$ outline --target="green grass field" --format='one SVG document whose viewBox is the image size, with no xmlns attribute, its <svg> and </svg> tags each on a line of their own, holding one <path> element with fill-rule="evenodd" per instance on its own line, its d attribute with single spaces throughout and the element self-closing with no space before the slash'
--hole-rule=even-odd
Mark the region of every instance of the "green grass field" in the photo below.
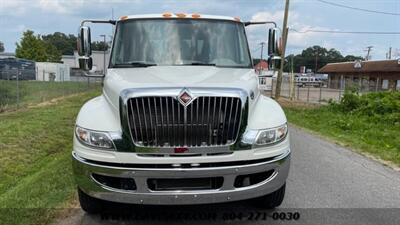
<svg viewBox="0 0 400 225">
<path fill-rule="evenodd" d="M 386 161 L 390 164 L 400 166 L 400 92 L 387 92 L 385 93 L 373 93 L 360 96 L 355 94 L 347 93 L 340 103 L 334 103 L 324 106 L 316 107 L 300 106 L 292 104 L 283 104 L 289 122 L 312 131 L 358 151 L 368 154 Z"/>
<path fill-rule="evenodd" d="M 73 131 L 76 116 L 81 106 L 88 100 L 100 94 L 99 88 L 91 91 L 66 97 L 55 102 L 32 108 L 26 108 L 11 112 L 0 113 L 0 224 L 47 224 L 57 212 L 53 208 L 62 207 L 74 195 L 75 189 L 71 169 L 71 154 Z"/>
<path fill-rule="evenodd" d="M 10 81 L 6 80 L 0 80 L 0 112 L 16 109 L 18 105 L 18 107 L 25 107 L 30 105 L 34 105 L 38 103 L 48 101 L 55 98 L 69 95 L 74 93 L 78 93 L 92 89 L 101 86 L 92 80 L 91 83 L 83 82 L 54 82 L 32 81 L 19 81 L 18 83 L 14 80 Z M 18 100 L 18 94 L 19 96 L 19 103 Z"/>
</svg>

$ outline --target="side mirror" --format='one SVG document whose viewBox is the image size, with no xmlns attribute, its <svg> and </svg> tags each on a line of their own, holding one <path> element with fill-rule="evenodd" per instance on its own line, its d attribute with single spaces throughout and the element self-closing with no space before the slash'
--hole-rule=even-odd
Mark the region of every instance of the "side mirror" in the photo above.
<svg viewBox="0 0 400 225">
<path fill-rule="evenodd" d="M 90 57 L 92 52 L 91 51 L 91 36 L 90 27 L 85 26 L 81 26 L 79 30 L 79 32 L 77 42 L 77 47 L 79 56 L 83 56 Z"/>
<path fill-rule="evenodd" d="M 271 28 L 269 29 L 268 46 L 268 56 L 269 54 L 268 65 L 270 70 L 276 70 L 280 68 L 281 60 L 281 46 L 279 34 L 279 29 L 277 28 Z"/>
<path fill-rule="evenodd" d="M 77 47 L 79 56 L 79 66 L 81 70 L 87 71 L 91 70 L 93 65 L 91 55 L 91 38 L 90 27 L 84 26 L 79 27 L 79 32 L 77 42 Z"/>
<path fill-rule="evenodd" d="M 79 68 L 85 71 L 90 71 L 92 69 L 93 63 L 92 58 L 90 57 L 86 57 L 84 56 L 79 58 Z"/>
<path fill-rule="evenodd" d="M 281 61 L 282 61 L 280 56 L 270 56 L 268 59 L 268 66 L 269 70 L 277 70 L 279 69 L 281 65 Z"/>
<path fill-rule="evenodd" d="M 268 46 L 268 55 L 271 56 L 279 56 L 280 54 L 280 46 L 279 29 L 277 28 L 271 28 L 269 29 Z"/>
</svg>

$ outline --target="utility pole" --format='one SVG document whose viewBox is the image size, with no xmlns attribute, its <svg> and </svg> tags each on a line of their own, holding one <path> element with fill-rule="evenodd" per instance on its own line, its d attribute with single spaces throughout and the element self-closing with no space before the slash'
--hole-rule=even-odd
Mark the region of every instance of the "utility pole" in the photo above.
<svg viewBox="0 0 400 225">
<path fill-rule="evenodd" d="M 276 86 L 275 93 L 275 99 L 279 99 L 280 95 L 281 89 L 282 80 L 283 72 L 285 57 L 285 52 L 288 34 L 287 22 L 288 22 L 289 2 L 289 0 L 286 0 L 285 7 L 284 17 L 282 29 L 283 31 L 282 40 L 281 59 L 280 69 L 278 73 Z"/>
<path fill-rule="evenodd" d="M 259 65 L 261 66 L 257 69 L 259 69 L 259 73 L 261 76 L 262 72 L 262 69 L 261 64 L 262 66 L 261 62 L 263 61 L 263 50 L 265 43 L 266 42 L 261 42 L 260 44 L 261 46 L 261 50 L 260 61 Z"/>
<path fill-rule="evenodd" d="M 392 51 L 392 47 L 389 47 L 388 59 L 391 60 Z"/>
<path fill-rule="evenodd" d="M 114 10 L 112 6 L 111 11 L 111 20 L 114 20 Z M 111 34 L 112 36 L 114 32 L 113 32 L 114 30 L 114 26 L 111 26 L 112 30 L 111 28 Z"/>
<path fill-rule="evenodd" d="M 265 43 L 266 42 L 262 42 L 260 43 L 261 47 L 261 52 L 260 61 L 264 60 L 263 59 L 263 50 Z"/>
<path fill-rule="evenodd" d="M 315 67 L 314 74 L 318 73 L 317 72 L 318 64 L 318 49 L 316 50 L 315 61 Z"/>
<path fill-rule="evenodd" d="M 295 87 L 294 70 L 294 61 L 293 63 L 294 58 L 294 54 L 292 54 L 291 57 L 291 73 L 290 80 L 291 78 L 290 93 L 290 99 L 293 100 L 294 100 L 295 94 L 294 92 L 295 90 L 294 86 Z"/>
<path fill-rule="evenodd" d="M 370 54 L 373 47 L 374 46 L 367 46 L 366 49 L 367 47 L 366 52 L 367 50 L 366 61 L 369 61 L 370 57 L 371 57 Z"/>
<path fill-rule="evenodd" d="M 106 53 L 107 49 L 106 46 L 108 46 L 106 42 L 106 35 L 104 34 L 99 36 L 103 37 L 104 48 L 103 55 L 103 73 L 105 77 L 106 74 Z"/>
</svg>

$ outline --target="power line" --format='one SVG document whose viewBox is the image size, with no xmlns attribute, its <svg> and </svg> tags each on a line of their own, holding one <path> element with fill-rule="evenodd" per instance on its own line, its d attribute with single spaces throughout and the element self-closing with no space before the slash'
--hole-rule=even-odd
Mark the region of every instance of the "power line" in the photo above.
<svg viewBox="0 0 400 225">
<path fill-rule="evenodd" d="M 261 49 L 261 45 L 260 47 L 254 49 L 250 52 L 254 52 L 252 53 L 256 52 Z"/>
<path fill-rule="evenodd" d="M 388 35 L 399 35 L 400 33 L 400 32 L 389 31 L 387 32 L 369 31 L 344 31 L 326 30 L 320 30 L 310 29 L 302 31 L 299 31 L 295 29 L 291 28 L 290 29 L 290 30 L 298 33 L 331 33 L 350 34 L 369 34 Z"/>
<path fill-rule="evenodd" d="M 372 10 L 368 9 L 353 7 L 336 3 L 331 2 L 322 0 L 315 0 L 322 3 L 331 5 L 344 8 L 356 10 L 365 12 L 374 13 L 389 15 L 400 16 L 400 13 L 387 12 L 383 11 Z"/>
</svg>

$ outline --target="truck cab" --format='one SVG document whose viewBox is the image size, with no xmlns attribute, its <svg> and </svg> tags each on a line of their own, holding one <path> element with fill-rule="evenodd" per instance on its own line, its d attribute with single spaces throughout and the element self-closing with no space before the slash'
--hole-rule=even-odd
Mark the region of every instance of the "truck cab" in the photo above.
<svg viewBox="0 0 400 225">
<path fill-rule="evenodd" d="M 84 104 L 77 117 L 72 151 L 74 176 L 76 180 L 81 207 L 90 214 L 100 212 L 108 201 L 135 204 L 170 205 L 202 204 L 235 201 L 255 198 L 260 205 L 266 208 L 275 208 L 283 201 L 290 162 L 289 132 L 285 115 L 278 103 L 262 94 L 258 86 L 258 76 L 254 70 L 247 40 L 245 27 L 254 24 L 275 24 L 271 22 L 244 22 L 237 18 L 195 14 L 166 13 L 159 14 L 124 16 L 117 20 L 84 20 L 79 31 L 78 46 L 80 67 L 87 72 L 92 66 L 90 28 L 85 23 L 109 23 L 115 26 L 115 30 L 107 72 L 104 77 L 102 94 Z M 269 50 L 271 69 L 279 60 L 279 41 L 276 26 L 269 29 Z"/>
</svg>

